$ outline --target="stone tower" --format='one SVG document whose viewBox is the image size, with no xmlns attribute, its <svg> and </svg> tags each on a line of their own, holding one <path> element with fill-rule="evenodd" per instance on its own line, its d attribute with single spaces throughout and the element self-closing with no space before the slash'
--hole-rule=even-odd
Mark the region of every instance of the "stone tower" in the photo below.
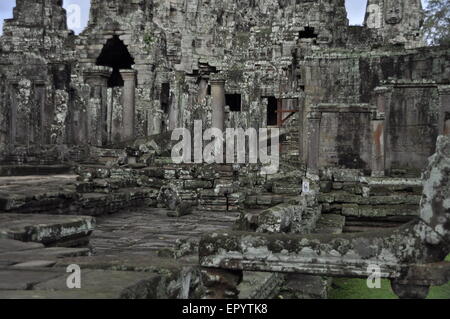
<svg viewBox="0 0 450 319">
<path fill-rule="evenodd" d="M 9 52 L 35 52 L 40 55 L 47 56 L 51 55 L 59 59 L 61 55 L 65 40 L 72 33 L 67 29 L 66 16 L 66 12 L 62 5 L 62 0 L 17 0 L 15 8 L 13 10 L 13 18 L 5 20 L 4 29 L 4 33 L 2 39 L 3 50 Z"/>
<path fill-rule="evenodd" d="M 407 48 L 424 46 L 423 34 L 421 30 L 424 18 L 424 14 L 421 0 L 369 0 L 367 6 L 365 21 L 365 26 L 376 31 L 384 43 L 405 45 Z"/>
</svg>

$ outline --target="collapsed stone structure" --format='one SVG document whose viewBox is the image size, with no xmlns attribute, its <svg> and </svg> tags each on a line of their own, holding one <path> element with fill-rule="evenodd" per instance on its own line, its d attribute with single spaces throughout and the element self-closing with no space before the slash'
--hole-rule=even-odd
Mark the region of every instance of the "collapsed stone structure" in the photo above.
<svg viewBox="0 0 450 319">
<path fill-rule="evenodd" d="M 344 0 L 266 0 L 254 1 L 158 0 L 110 1 L 92 0 L 88 27 L 78 36 L 66 28 L 66 14 L 59 0 L 17 0 L 13 18 L 5 21 L 3 34 L 0 38 L 0 176 L 67 174 L 75 172 L 77 176 L 66 179 L 51 177 L 40 185 L 26 185 L 8 180 L 0 193 L 0 214 L 64 214 L 99 216 L 130 207 L 170 208 L 168 215 L 180 218 L 194 210 L 206 212 L 240 213 L 235 229 L 262 233 L 329 234 L 354 233 L 398 227 L 418 217 L 423 186 L 420 176 L 435 148 L 438 135 L 450 135 L 450 48 L 425 46 L 421 29 L 423 14 L 420 0 L 369 0 L 364 26 L 349 26 Z M 276 127 L 281 129 L 281 162 L 278 174 L 265 175 L 260 164 L 175 164 L 170 157 L 172 147 L 171 132 L 177 128 L 193 129 L 197 120 L 203 121 L 203 128 L 253 128 Z M 290 273 L 287 296 L 292 296 L 292 288 L 312 284 L 316 292 L 297 291 L 293 294 L 305 297 L 325 297 L 329 281 Z M 274 290 L 275 283 L 284 282 L 286 278 L 274 275 L 265 283 Z M 303 182 L 310 186 L 310 190 L 302 191 Z M 208 260 L 203 266 L 218 266 Z M 85 243 L 86 235 L 84 231 L 80 236 Z"/>
</svg>

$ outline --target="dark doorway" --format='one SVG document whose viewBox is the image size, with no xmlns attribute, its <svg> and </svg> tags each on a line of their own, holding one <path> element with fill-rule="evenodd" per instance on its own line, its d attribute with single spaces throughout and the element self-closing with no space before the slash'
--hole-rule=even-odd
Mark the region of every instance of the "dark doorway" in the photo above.
<svg viewBox="0 0 450 319">
<path fill-rule="evenodd" d="M 131 69 L 135 62 L 133 58 L 130 54 L 126 46 L 120 38 L 116 34 L 113 38 L 109 39 L 103 48 L 100 55 L 97 59 L 96 64 L 100 66 L 107 66 L 113 68 L 113 71 L 109 80 L 108 81 L 108 87 L 114 87 L 123 86 L 124 83 L 119 70 L 122 69 Z"/>
<path fill-rule="evenodd" d="M 278 106 L 278 101 L 275 97 L 271 96 L 266 98 L 268 99 L 267 113 L 267 125 L 270 126 L 277 126 L 278 122 L 278 112 L 277 114 Z"/>
<path fill-rule="evenodd" d="M 304 31 L 300 31 L 299 36 L 300 39 L 313 39 L 318 37 L 318 34 L 315 33 L 315 29 L 312 27 L 306 27 L 305 26 Z"/>
<path fill-rule="evenodd" d="M 241 112 L 242 106 L 242 101 L 241 94 L 226 94 L 226 106 L 227 104 L 230 108 L 230 111 L 233 112 Z"/>
<path fill-rule="evenodd" d="M 161 109 L 162 109 L 164 113 L 168 113 L 169 109 L 170 99 L 170 83 L 163 83 L 161 89 L 160 99 L 161 105 Z"/>
</svg>

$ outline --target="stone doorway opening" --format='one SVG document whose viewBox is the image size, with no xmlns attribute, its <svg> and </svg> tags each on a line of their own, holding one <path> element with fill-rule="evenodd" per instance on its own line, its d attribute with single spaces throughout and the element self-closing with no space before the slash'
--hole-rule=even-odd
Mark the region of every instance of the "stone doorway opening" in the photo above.
<svg viewBox="0 0 450 319">
<path fill-rule="evenodd" d="M 227 104 L 230 108 L 230 111 L 233 112 L 241 112 L 242 108 L 242 99 L 241 94 L 226 94 L 225 99 L 226 97 L 226 106 Z"/>
<path fill-rule="evenodd" d="M 304 30 L 299 32 L 299 38 L 302 39 L 315 39 L 319 36 L 318 35 L 315 31 L 315 29 L 314 27 L 310 27 L 306 26 L 308 27 L 304 27 Z"/>
<path fill-rule="evenodd" d="M 278 99 L 277 99 L 273 96 L 268 96 L 270 97 L 266 97 L 268 101 L 267 108 L 267 126 L 277 126 L 278 124 Z"/>
<path fill-rule="evenodd" d="M 108 39 L 95 63 L 99 66 L 107 66 L 113 69 L 112 73 L 108 81 L 108 87 L 124 87 L 124 81 L 120 73 L 120 69 L 132 69 L 132 65 L 135 65 L 134 59 L 129 52 L 126 45 L 124 43 L 116 34 L 109 41 Z"/>
</svg>

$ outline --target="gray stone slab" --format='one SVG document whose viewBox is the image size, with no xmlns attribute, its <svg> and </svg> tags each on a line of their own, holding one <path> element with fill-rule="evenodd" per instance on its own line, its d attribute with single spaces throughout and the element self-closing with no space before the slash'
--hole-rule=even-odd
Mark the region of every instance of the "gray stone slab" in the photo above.
<svg viewBox="0 0 450 319">
<path fill-rule="evenodd" d="M 52 269 L 51 271 L 33 270 L 22 270 L 4 269 L 0 271 L 0 290 L 29 290 L 35 285 L 48 280 L 61 276 L 62 270 L 58 270 Z"/>
<path fill-rule="evenodd" d="M 15 251 L 3 253 L 0 253 L 0 260 L 10 264 L 15 264 L 33 261 L 40 260 L 52 261 L 61 258 L 66 257 L 85 256 L 89 254 L 90 250 L 87 248 L 40 248 L 42 249 L 37 249 L 22 251 Z"/>
<path fill-rule="evenodd" d="M 155 289 L 158 287 L 147 287 L 147 284 L 153 283 L 157 284 L 160 280 L 159 274 L 144 272 L 120 271 L 96 270 L 81 271 L 81 288 L 73 290 L 77 291 L 76 295 L 81 298 L 91 298 L 96 296 L 99 298 L 116 299 L 128 296 L 130 293 L 145 296 L 147 289 Z M 35 286 L 33 290 L 42 291 L 55 291 L 61 293 L 60 297 L 75 295 L 72 289 L 67 288 L 67 275 L 63 275 L 41 283 Z"/>
<path fill-rule="evenodd" d="M 36 242 L 46 244 L 53 244 L 66 241 L 70 239 L 81 238 L 89 236 L 95 227 L 95 220 L 93 217 L 81 216 L 64 216 L 44 215 L 0 214 L 0 238 L 18 240 L 26 242 Z"/>
<path fill-rule="evenodd" d="M 45 246 L 39 243 L 27 243 L 20 241 L 8 239 L 1 239 L 0 237 L 0 253 L 9 252 L 14 252 L 27 250 L 43 248 Z"/>
</svg>

